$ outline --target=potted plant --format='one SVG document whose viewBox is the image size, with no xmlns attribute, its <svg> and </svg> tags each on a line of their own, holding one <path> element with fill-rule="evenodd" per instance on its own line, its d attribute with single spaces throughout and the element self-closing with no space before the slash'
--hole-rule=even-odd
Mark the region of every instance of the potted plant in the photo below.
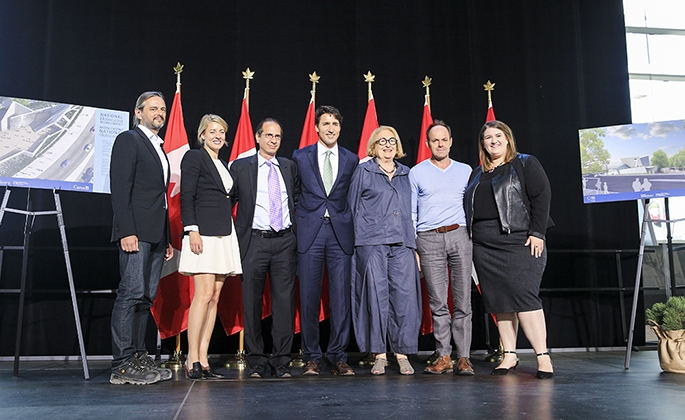
<svg viewBox="0 0 685 420">
<path fill-rule="evenodd" d="M 659 340 L 658 354 L 661 368 L 664 372 L 685 373 L 685 297 L 674 296 L 668 299 L 667 303 L 655 303 L 651 309 L 647 309 L 646 314 L 648 321 Z"/>
</svg>

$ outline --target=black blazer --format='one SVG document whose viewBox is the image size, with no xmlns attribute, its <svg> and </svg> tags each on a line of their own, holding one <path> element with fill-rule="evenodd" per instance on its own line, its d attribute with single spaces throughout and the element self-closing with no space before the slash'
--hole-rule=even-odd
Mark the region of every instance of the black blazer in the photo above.
<svg viewBox="0 0 685 420">
<path fill-rule="evenodd" d="M 230 195 L 234 202 L 238 203 L 235 225 L 242 259 L 245 257 L 250 242 L 256 202 L 258 171 L 258 160 L 257 155 L 247 157 L 233 161 L 230 167 L 230 172 L 234 181 L 234 185 Z M 295 207 L 300 194 L 300 178 L 296 164 L 287 158 L 277 157 L 288 195 L 288 203 L 293 230 L 296 230 L 295 215 Z"/>
<path fill-rule="evenodd" d="M 229 236 L 232 231 L 230 220 L 232 209 L 232 201 L 224 186 L 218 171 L 212 159 L 206 149 L 202 148 L 198 150 L 190 150 L 186 152 L 181 162 L 181 189 L 180 194 L 181 218 L 184 226 L 195 225 L 199 226 L 199 234 L 206 236 Z"/>
<path fill-rule="evenodd" d="M 126 236 L 136 235 L 140 241 L 156 244 L 163 242 L 167 245 L 170 240 L 169 221 L 165 198 L 169 181 L 169 174 L 165 180 L 162 164 L 154 147 L 142 130 L 136 128 L 118 134 L 111 150 L 110 175 L 110 187 L 113 212 L 113 228 L 111 240 L 115 242 Z"/>
</svg>

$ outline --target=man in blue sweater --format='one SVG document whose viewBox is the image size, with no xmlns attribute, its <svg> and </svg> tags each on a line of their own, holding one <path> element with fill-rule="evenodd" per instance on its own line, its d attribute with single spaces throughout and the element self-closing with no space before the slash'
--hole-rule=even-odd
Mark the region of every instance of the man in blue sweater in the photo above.
<svg viewBox="0 0 685 420">
<path fill-rule="evenodd" d="M 472 244 L 466 229 L 466 221 L 463 202 L 464 193 L 471 171 L 470 166 L 450 159 L 449 154 L 453 141 L 450 126 L 437 119 L 426 131 L 426 142 L 433 156 L 412 168 L 409 175 L 412 189 L 412 215 L 417 234 L 417 251 L 419 255 L 421 269 L 425 278 L 431 307 L 436 348 L 439 358 L 424 370 L 426 373 L 439 374 L 453 371 L 451 338 L 454 340 L 458 359 L 456 375 L 474 375 L 474 370 L 469 358 L 472 335 L 471 285 L 472 257 Z M 448 306 L 448 291 L 450 280 L 453 300 L 453 315 Z"/>
</svg>

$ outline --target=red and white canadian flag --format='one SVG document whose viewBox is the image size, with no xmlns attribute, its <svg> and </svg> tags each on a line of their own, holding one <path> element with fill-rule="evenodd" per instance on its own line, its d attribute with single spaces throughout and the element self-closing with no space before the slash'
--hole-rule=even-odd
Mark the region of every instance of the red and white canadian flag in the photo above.
<svg viewBox="0 0 685 420">
<path fill-rule="evenodd" d="M 244 314 L 243 309 L 241 280 L 239 275 L 226 278 L 221 294 L 218 306 L 218 314 L 227 335 L 231 335 L 239 332 L 243 330 L 244 322 Z M 248 100 L 248 96 L 249 88 L 246 88 L 242 102 L 240 119 L 239 120 L 229 160 L 229 164 L 235 160 L 256 154 L 256 144 L 249 113 Z M 271 307 L 270 294 L 267 281 L 264 293 L 262 313 L 264 317 L 271 315 Z M 238 207 L 234 207 L 234 217 L 237 208 Z"/>
<path fill-rule="evenodd" d="M 369 97 L 367 105 L 367 109 L 362 129 L 358 151 L 358 155 L 360 159 L 360 163 L 369 159 L 367 153 L 368 141 L 373 131 L 379 127 L 379 126 L 375 104 L 375 100 L 371 91 L 369 89 Z"/>
<path fill-rule="evenodd" d="M 164 264 L 163 271 L 155 301 L 151 309 L 154 318 L 162 338 L 166 338 L 177 335 L 186 330 L 188 321 L 188 314 L 194 291 L 194 284 L 191 277 L 184 276 L 178 273 L 178 259 L 180 255 L 183 226 L 181 219 L 180 200 L 180 164 L 184 155 L 189 149 L 187 133 L 185 128 L 181 103 L 180 84 L 178 84 L 169 115 L 163 149 L 168 156 L 171 172 L 169 185 L 167 194 L 172 245 L 174 249 L 174 258 Z"/>
<path fill-rule="evenodd" d="M 419 135 L 417 158 L 417 164 L 431 157 L 431 152 L 429 148 L 426 143 L 426 131 L 433 121 L 429 104 L 429 96 L 426 94 L 424 103 L 422 119 L 420 137 Z"/>
</svg>

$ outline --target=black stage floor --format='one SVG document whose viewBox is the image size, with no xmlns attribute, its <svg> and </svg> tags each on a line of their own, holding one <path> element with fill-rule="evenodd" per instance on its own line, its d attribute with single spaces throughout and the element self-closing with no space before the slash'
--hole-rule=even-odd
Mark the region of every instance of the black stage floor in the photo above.
<svg viewBox="0 0 685 420">
<path fill-rule="evenodd" d="M 352 364 L 356 372 L 356 377 L 336 377 L 326 369 L 319 377 L 302 377 L 299 369 L 293 369 L 293 379 L 247 379 L 242 371 L 225 369 L 220 361 L 216 363 L 217 370 L 227 375 L 227 379 L 215 381 L 191 381 L 184 378 L 182 371 L 169 381 L 147 386 L 109 385 L 109 361 L 89 361 L 91 379 L 85 382 L 80 361 L 56 362 L 21 361 L 19 377 L 12 377 L 12 361 L 0 362 L 0 419 L 109 419 L 116 420 L 153 419 L 302 419 L 310 418 L 393 419 L 678 419 L 685 418 L 685 375 L 663 373 L 659 366 L 656 351 L 633 352 L 630 371 L 623 370 L 625 352 L 554 352 L 555 376 L 550 380 L 535 379 L 536 366 L 533 353 L 520 354 L 521 362 L 516 375 L 497 377 L 488 375 L 494 365 L 482 361 L 483 355 L 473 356 L 476 376 L 460 377 L 452 374 L 432 375 L 422 373 L 424 356 L 411 359 L 417 373 L 409 378 L 399 375 L 396 362 L 392 361 L 384 376 L 374 377 L 368 373 L 368 368 Z"/>
</svg>

